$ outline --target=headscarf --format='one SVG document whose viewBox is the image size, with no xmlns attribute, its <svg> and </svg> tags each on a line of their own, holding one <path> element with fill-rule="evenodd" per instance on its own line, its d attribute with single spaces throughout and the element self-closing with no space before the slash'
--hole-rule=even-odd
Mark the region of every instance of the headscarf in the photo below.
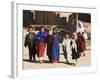
<svg viewBox="0 0 100 80">
<path fill-rule="evenodd" d="M 80 21 L 79 20 L 78 25 L 76 31 L 76 33 L 83 32 L 84 32 L 84 27 L 82 22 Z"/>
</svg>

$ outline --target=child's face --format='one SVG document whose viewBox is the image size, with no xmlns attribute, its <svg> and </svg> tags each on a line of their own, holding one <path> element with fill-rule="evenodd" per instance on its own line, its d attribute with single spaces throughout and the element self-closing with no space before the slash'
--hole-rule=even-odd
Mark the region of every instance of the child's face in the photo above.
<svg viewBox="0 0 100 80">
<path fill-rule="evenodd" d="M 52 31 L 49 31 L 49 34 L 52 35 Z"/>
<path fill-rule="evenodd" d="M 32 32 L 33 30 L 33 28 L 29 28 L 29 32 Z"/>
<path fill-rule="evenodd" d="M 54 33 L 56 33 L 56 30 L 54 30 Z"/>
<path fill-rule="evenodd" d="M 67 40 L 69 37 L 69 35 L 67 33 L 66 36 Z"/>
<path fill-rule="evenodd" d="M 75 34 L 73 34 L 73 39 L 77 39 L 77 35 Z"/>
<path fill-rule="evenodd" d="M 44 28 L 41 28 L 41 32 L 44 32 Z"/>
</svg>

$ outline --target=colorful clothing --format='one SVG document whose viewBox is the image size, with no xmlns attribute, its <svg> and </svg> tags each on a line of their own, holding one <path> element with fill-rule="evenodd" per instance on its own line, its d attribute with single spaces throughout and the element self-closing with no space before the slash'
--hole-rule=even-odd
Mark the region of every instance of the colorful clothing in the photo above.
<svg viewBox="0 0 100 80">
<path fill-rule="evenodd" d="M 52 37 L 52 62 L 58 62 L 59 60 L 59 54 L 60 56 L 59 52 L 59 48 L 60 36 L 59 34 L 54 34 Z"/>
<path fill-rule="evenodd" d="M 46 36 L 45 32 L 39 32 L 37 35 L 37 41 L 38 45 L 37 43 L 38 47 L 38 57 L 44 57 L 45 47 L 45 42 Z"/>
<path fill-rule="evenodd" d="M 80 43 L 79 47 L 81 48 L 79 49 L 81 53 L 82 52 L 86 50 L 86 43 L 84 37 L 81 35 L 83 34 L 77 33 L 79 43 Z"/>
<path fill-rule="evenodd" d="M 39 47 L 38 51 L 39 50 L 38 54 L 40 54 L 37 56 L 41 57 L 44 57 L 45 46 L 44 42 L 40 41 L 39 44 L 38 48 Z"/>
</svg>

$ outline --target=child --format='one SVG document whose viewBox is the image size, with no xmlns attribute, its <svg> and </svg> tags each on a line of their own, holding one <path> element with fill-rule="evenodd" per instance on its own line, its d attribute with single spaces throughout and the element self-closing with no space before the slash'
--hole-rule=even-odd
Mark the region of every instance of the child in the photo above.
<svg viewBox="0 0 100 80">
<path fill-rule="evenodd" d="M 76 33 L 73 33 L 72 38 L 71 44 L 72 54 L 72 58 L 74 61 L 74 67 L 76 65 L 77 61 L 77 60 L 80 56 L 79 51 L 79 41 L 78 41 Z"/>
<path fill-rule="evenodd" d="M 51 57 L 52 63 L 56 63 L 59 62 L 59 54 L 60 56 L 59 51 L 59 47 L 60 39 L 60 35 L 61 34 L 57 33 L 57 29 L 55 28 L 53 29 L 52 42 L 52 59 Z"/>
<path fill-rule="evenodd" d="M 33 34 L 33 27 L 32 26 L 28 26 L 28 32 L 30 32 L 26 35 L 25 40 L 24 46 L 26 46 L 24 47 L 28 46 L 29 52 L 29 61 L 32 61 L 32 57 L 35 62 L 36 51 L 36 47 L 35 40 L 36 36 L 34 32 Z"/>
<path fill-rule="evenodd" d="M 80 50 L 79 48 L 81 55 L 81 56 L 85 56 L 86 46 L 85 38 L 86 40 L 87 38 L 87 37 L 86 33 L 84 29 L 83 23 L 80 21 L 79 20 L 78 25 L 77 32 L 78 40 L 80 44 L 80 48 L 79 46 Z"/>
<path fill-rule="evenodd" d="M 47 49 L 47 55 L 50 63 L 51 62 L 53 61 L 51 59 L 52 55 L 52 33 L 49 29 L 48 32 L 48 33 L 46 37 Z"/>
<path fill-rule="evenodd" d="M 69 64 L 72 59 L 71 54 L 72 54 L 71 47 L 71 39 L 70 39 L 68 34 L 67 33 L 63 41 L 64 56 L 65 58 L 67 63 Z"/>
<path fill-rule="evenodd" d="M 83 36 L 84 32 L 80 32 L 78 33 L 77 33 L 79 44 L 80 42 L 80 50 L 81 56 L 85 56 L 86 46 L 85 38 Z"/>
<path fill-rule="evenodd" d="M 44 27 L 41 27 L 41 29 L 39 33 L 37 34 L 38 46 L 38 55 L 40 63 L 43 63 L 44 56 L 45 50 L 46 43 L 45 45 L 46 37 L 46 35 Z"/>
</svg>

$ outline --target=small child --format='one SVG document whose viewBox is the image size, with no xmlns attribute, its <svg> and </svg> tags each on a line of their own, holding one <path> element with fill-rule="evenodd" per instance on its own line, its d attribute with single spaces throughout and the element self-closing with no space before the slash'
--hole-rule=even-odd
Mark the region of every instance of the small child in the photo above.
<svg viewBox="0 0 100 80">
<path fill-rule="evenodd" d="M 41 27 L 40 32 L 39 31 L 37 35 L 38 47 L 38 56 L 40 64 L 44 62 L 44 58 L 46 43 L 45 45 L 46 40 L 46 36 L 45 29 L 44 27 Z"/>
<path fill-rule="evenodd" d="M 72 59 L 71 54 L 72 54 L 71 47 L 71 40 L 68 34 L 67 33 L 63 41 L 64 56 L 65 58 L 67 63 L 69 64 Z"/>
<path fill-rule="evenodd" d="M 28 46 L 29 54 L 29 60 L 31 63 L 33 59 L 34 62 L 36 59 L 36 43 L 35 39 L 36 41 L 36 36 L 34 32 L 33 34 L 33 27 L 29 25 L 28 28 L 28 33 L 25 37 L 25 41 L 24 45 L 25 47 Z"/>
<path fill-rule="evenodd" d="M 53 64 L 54 63 L 58 63 L 60 58 L 59 48 L 60 38 L 60 34 L 58 33 L 56 28 L 53 29 L 52 40 L 52 60 L 51 58 Z"/>
<path fill-rule="evenodd" d="M 77 60 L 80 56 L 79 51 L 79 42 L 77 38 L 77 34 L 75 33 L 73 33 L 72 36 L 71 46 L 72 52 L 72 58 L 74 62 L 74 67 L 76 65 L 77 61 Z"/>
</svg>

